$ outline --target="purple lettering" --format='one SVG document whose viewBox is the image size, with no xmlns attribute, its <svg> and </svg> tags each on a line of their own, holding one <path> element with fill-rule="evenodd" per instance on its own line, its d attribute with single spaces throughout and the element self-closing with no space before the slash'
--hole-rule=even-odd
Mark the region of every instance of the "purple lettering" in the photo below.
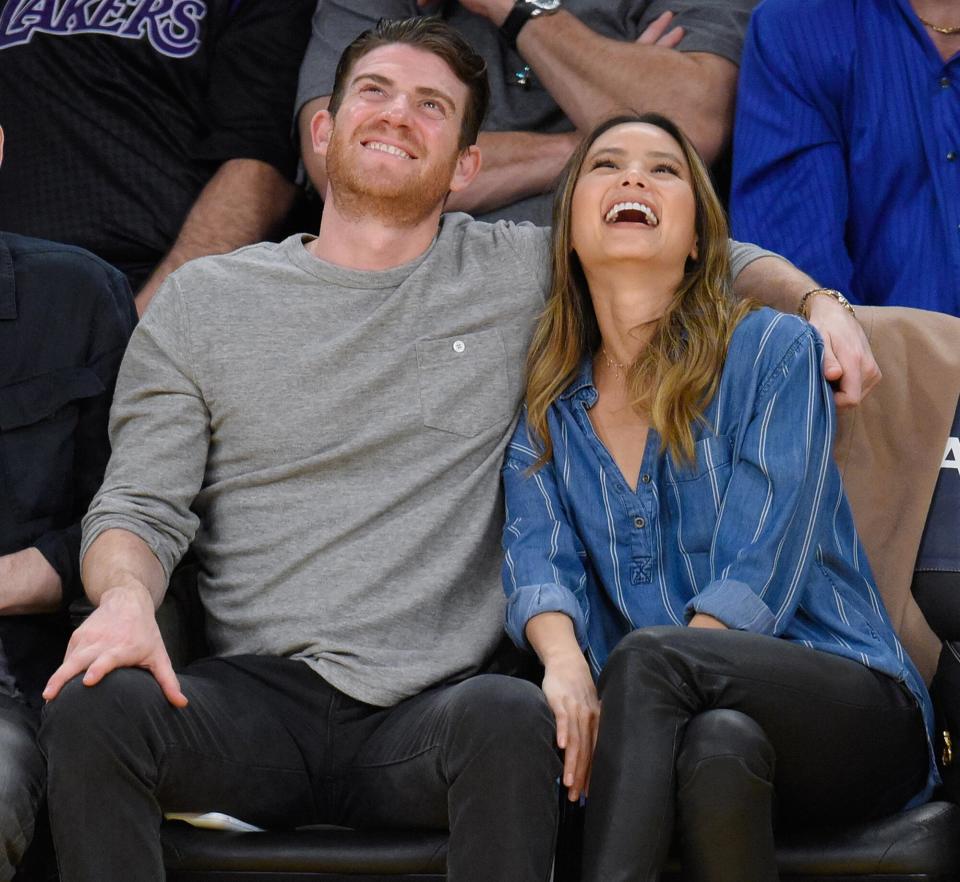
<svg viewBox="0 0 960 882">
<path fill-rule="evenodd" d="M 124 23 L 123 13 L 128 10 L 128 0 L 102 0 L 101 4 L 91 18 L 89 25 L 91 31 L 101 33 L 117 33 L 122 30 Z"/>
<path fill-rule="evenodd" d="M 53 26 L 54 32 L 67 34 L 84 30 L 90 25 L 87 16 L 88 9 L 91 5 L 91 0 L 61 0 L 61 5 Z"/>
<path fill-rule="evenodd" d="M 205 4 L 196 0 L 185 0 L 175 7 L 170 18 L 158 23 L 157 33 L 151 32 L 150 40 L 158 51 L 179 57 L 192 55 L 200 44 L 200 22 L 206 13 Z"/>
<path fill-rule="evenodd" d="M 19 23 L 20 4 L 14 0 L 10 0 L 0 13 L 0 48 L 9 45 L 13 45 L 26 40 L 19 40 L 24 28 L 18 27 Z"/>
<path fill-rule="evenodd" d="M 29 0 L 21 5 L 16 24 L 22 29 L 32 31 L 37 29 L 50 27 L 55 9 L 55 0 Z"/>
<path fill-rule="evenodd" d="M 155 50 L 170 57 L 185 58 L 195 54 L 201 43 L 201 22 L 207 12 L 206 3 L 201 0 L 10 0 L 0 8 L 0 49 L 28 43 L 36 32 L 67 36 L 78 34 L 103 34 L 138 40 L 146 36 Z"/>
<path fill-rule="evenodd" d="M 140 0 L 139 4 L 125 25 L 123 32 L 124 36 L 139 38 L 146 34 L 153 45 L 153 33 L 156 28 L 158 19 L 169 14 L 174 4 L 174 0 Z"/>
</svg>

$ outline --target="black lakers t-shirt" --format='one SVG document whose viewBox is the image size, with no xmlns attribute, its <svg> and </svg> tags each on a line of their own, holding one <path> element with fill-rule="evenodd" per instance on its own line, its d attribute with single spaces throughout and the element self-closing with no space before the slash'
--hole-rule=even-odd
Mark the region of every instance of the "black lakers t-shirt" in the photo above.
<svg viewBox="0 0 960 882">
<path fill-rule="evenodd" d="M 5 155 L 0 177 L 0 229 L 84 246 L 128 273 L 135 290 L 171 246 L 192 203 L 219 165 L 232 157 L 261 159 L 292 176 L 296 156 L 291 136 L 292 109 L 297 73 L 308 35 L 315 0 L 0 0 L 0 123 L 5 131 Z"/>
</svg>

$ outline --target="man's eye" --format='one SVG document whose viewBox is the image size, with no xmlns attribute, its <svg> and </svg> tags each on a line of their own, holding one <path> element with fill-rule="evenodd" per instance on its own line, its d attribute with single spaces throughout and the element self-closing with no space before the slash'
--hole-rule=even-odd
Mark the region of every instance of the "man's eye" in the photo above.
<svg viewBox="0 0 960 882">
<path fill-rule="evenodd" d="M 425 100 L 422 105 L 425 110 L 430 114 L 434 116 L 439 116 L 441 117 L 445 115 L 445 108 L 440 102 L 432 100 Z"/>
<path fill-rule="evenodd" d="M 361 92 L 364 94 L 371 94 L 378 95 L 383 94 L 383 89 L 378 86 L 370 84 L 371 85 L 366 85 L 361 88 Z"/>
</svg>

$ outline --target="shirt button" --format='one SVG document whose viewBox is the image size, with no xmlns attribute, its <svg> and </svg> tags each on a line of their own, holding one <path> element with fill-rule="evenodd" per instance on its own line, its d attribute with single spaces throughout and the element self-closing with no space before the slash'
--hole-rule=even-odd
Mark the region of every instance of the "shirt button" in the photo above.
<svg viewBox="0 0 960 882">
<path fill-rule="evenodd" d="M 465 345 L 462 340 L 458 340 L 453 343 L 453 350 L 458 353 L 461 353 L 465 351 Z"/>
<path fill-rule="evenodd" d="M 949 161 L 953 161 L 955 160 L 957 155 L 955 151 L 949 151 L 946 155 L 946 159 Z"/>
<path fill-rule="evenodd" d="M 641 482 L 645 484 L 649 484 L 651 480 L 651 475 L 645 473 L 641 475 Z"/>
<path fill-rule="evenodd" d="M 646 520 L 642 517 L 639 516 L 634 518 L 634 524 L 636 528 L 640 529 L 644 528 L 646 524 Z"/>
<path fill-rule="evenodd" d="M 939 80 L 939 85 L 944 89 L 949 87 L 950 83 L 950 79 L 948 77 L 944 77 Z"/>
</svg>

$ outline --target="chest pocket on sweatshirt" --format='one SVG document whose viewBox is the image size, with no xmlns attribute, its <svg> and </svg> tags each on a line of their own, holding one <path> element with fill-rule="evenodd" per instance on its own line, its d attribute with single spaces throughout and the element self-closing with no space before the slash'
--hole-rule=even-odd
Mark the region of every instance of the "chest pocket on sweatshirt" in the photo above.
<svg viewBox="0 0 960 882">
<path fill-rule="evenodd" d="M 416 344 L 422 417 L 426 426 L 467 437 L 478 434 L 486 429 L 509 420 L 513 416 L 514 403 L 509 393 L 506 350 L 499 330 L 488 330 L 434 340 L 421 341 Z"/>
</svg>

